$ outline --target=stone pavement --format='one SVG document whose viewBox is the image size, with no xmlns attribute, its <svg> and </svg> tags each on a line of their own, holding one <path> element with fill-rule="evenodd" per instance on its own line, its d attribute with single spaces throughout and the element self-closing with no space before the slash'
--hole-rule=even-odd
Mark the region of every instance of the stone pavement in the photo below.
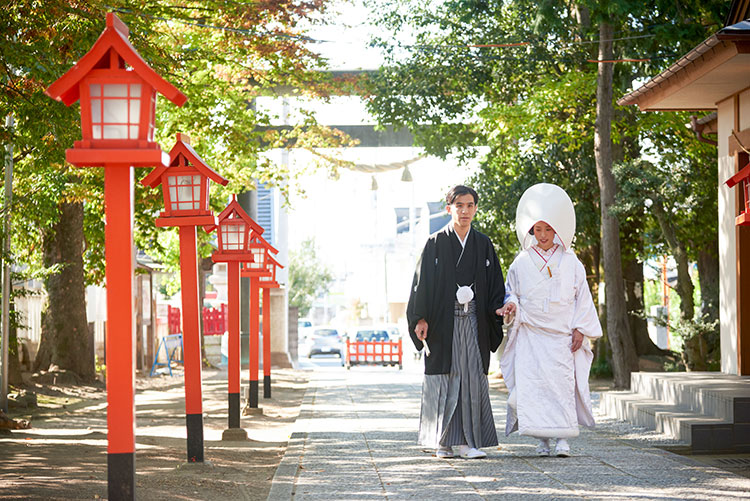
<svg viewBox="0 0 750 501">
<path fill-rule="evenodd" d="M 269 500 L 385 500 L 418 499 L 514 500 L 519 499 L 601 500 L 638 499 L 678 500 L 707 499 L 725 500 L 750 499 L 750 480 L 669 452 L 623 439 L 609 428 L 584 429 L 578 438 L 571 440 L 572 454 L 570 458 L 536 458 L 534 439 L 513 434 L 504 438 L 505 395 L 496 389 L 490 391 L 500 442 L 500 447 L 485 449 L 489 457 L 479 460 L 452 459 L 439 461 L 431 451 L 416 445 L 422 375 L 416 365 L 402 371 L 389 367 L 353 367 L 350 371 L 337 367 L 319 369 L 313 373 L 286 453 L 273 479 Z"/>
</svg>

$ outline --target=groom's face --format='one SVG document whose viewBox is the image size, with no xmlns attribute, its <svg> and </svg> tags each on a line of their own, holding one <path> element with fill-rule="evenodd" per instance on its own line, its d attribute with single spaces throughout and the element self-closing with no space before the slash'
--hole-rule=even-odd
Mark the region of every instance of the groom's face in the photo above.
<svg viewBox="0 0 750 501">
<path fill-rule="evenodd" d="M 446 206 L 446 210 L 451 216 L 454 227 L 467 228 L 469 227 L 477 210 L 477 206 L 472 195 L 470 194 L 465 194 L 457 197 L 451 204 Z"/>
</svg>

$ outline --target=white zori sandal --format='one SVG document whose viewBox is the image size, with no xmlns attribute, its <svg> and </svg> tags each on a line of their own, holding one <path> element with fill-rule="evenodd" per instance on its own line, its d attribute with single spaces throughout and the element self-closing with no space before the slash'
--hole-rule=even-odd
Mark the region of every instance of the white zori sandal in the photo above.
<svg viewBox="0 0 750 501">
<path fill-rule="evenodd" d="M 541 457 L 546 457 L 550 456 L 550 448 L 549 439 L 540 439 L 539 445 L 537 446 L 536 451 L 537 455 Z"/>
<path fill-rule="evenodd" d="M 475 448 L 471 448 L 467 445 L 460 445 L 457 452 L 460 457 L 467 459 L 473 459 L 486 458 L 487 454 L 480 450 Z"/>
<path fill-rule="evenodd" d="M 454 453 L 451 446 L 439 446 L 436 451 L 436 457 L 440 458 L 441 459 L 453 458 L 454 457 Z"/>
<path fill-rule="evenodd" d="M 570 457 L 570 447 L 566 439 L 558 438 L 556 444 L 555 450 L 556 456 L 561 457 Z"/>
</svg>

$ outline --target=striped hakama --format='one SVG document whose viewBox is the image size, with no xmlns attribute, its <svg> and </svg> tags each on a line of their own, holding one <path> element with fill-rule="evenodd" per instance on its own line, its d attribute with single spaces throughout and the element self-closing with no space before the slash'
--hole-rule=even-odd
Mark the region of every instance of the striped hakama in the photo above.
<svg viewBox="0 0 750 501">
<path fill-rule="evenodd" d="M 456 301 L 454 307 L 454 324 L 452 345 L 451 372 L 447 374 L 425 375 L 423 384 L 419 433 L 419 444 L 429 447 L 467 445 L 473 448 L 479 448 L 498 445 L 498 441 L 490 402 L 487 378 L 482 369 L 482 363 L 477 340 L 477 325 L 475 300 L 469 303 L 468 313 L 464 311 L 464 306 Z"/>
</svg>

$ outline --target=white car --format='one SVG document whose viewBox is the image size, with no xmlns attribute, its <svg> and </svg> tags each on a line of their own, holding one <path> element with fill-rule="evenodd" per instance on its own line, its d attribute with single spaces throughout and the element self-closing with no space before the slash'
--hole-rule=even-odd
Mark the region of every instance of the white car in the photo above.
<svg viewBox="0 0 750 501">
<path fill-rule="evenodd" d="M 308 338 L 309 348 L 308 358 L 317 355 L 323 355 L 334 354 L 342 358 L 344 354 L 344 341 L 337 328 L 330 327 L 315 327 Z"/>
</svg>

